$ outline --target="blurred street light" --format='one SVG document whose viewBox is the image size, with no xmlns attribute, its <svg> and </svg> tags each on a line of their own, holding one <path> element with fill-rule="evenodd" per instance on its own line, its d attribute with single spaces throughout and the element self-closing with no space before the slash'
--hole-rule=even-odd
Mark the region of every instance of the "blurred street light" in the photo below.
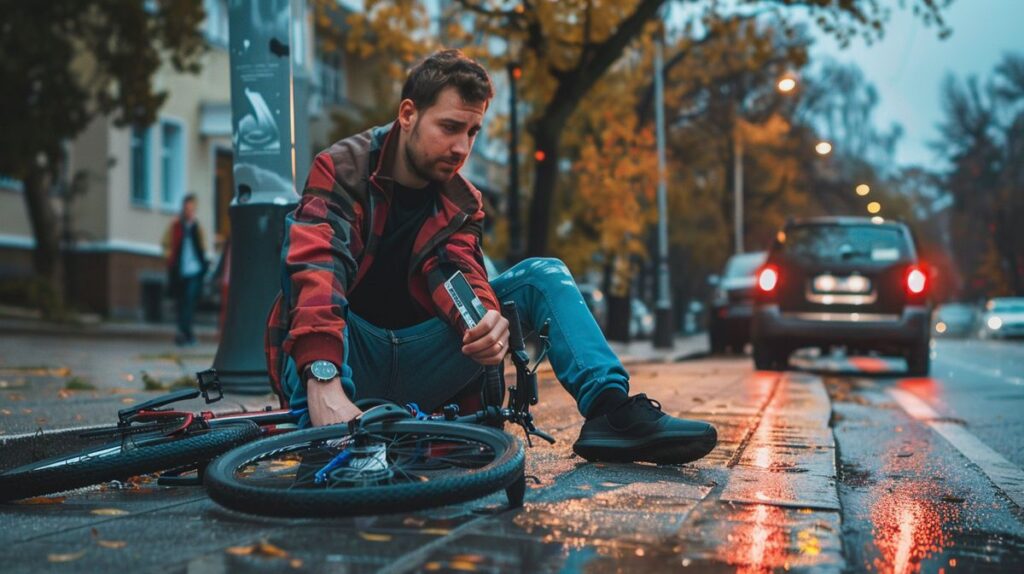
<svg viewBox="0 0 1024 574">
<path fill-rule="evenodd" d="M 779 80 L 777 84 L 777 88 L 780 92 L 784 93 L 788 93 L 792 91 L 797 87 L 797 83 L 796 79 L 791 76 L 785 76 Z"/>
<path fill-rule="evenodd" d="M 857 195 L 861 196 L 865 196 L 869 194 L 870 190 L 869 186 L 865 184 L 861 184 L 856 187 L 856 191 Z"/>
<path fill-rule="evenodd" d="M 881 208 L 880 202 L 875 201 L 871 201 L 867 206 L 867 211 L 872 214 L 876 214 L 880 212 Z"/>
<path fill-rule="evenodd" d="M 832 146 L 829 142 L 825 141 L 820 141 L 815 145 L 815 150 L 818 154 L 823 156 L 829 154 L 832 150 Z"/>
</svg>

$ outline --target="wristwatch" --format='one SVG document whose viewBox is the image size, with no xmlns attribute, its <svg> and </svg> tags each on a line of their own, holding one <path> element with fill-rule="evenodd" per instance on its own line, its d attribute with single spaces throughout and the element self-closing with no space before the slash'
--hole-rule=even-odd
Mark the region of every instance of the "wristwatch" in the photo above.
<svg viewBox="0 0 1024 574">
<path fill-rule="evenodd" d="M 304 377 L 305 381 L 313 379 L 320 383 L 325 383 L 329 382 L 338 376 L 338 369 L 336 365 L 330 361 L 324 360 L 315 360 L 304 368 Z"/>
</svg>

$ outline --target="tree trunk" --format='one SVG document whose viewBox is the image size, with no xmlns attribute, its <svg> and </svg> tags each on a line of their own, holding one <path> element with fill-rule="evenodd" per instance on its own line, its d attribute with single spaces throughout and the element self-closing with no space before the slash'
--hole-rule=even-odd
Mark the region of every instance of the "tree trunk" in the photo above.
<svg viewBox="0 0 1024 574">
<path fill-rule="evenodd" d="M 45 318 L 61 317 L 65 309 L 65 292 L 62 276 L 60 245 L 60 228 L 57 217 L 49 198 L 50 179 L 43 170 L 31 169 L 24 180 L 24 195 L 35 242 L 33 261 L 37 284 L 36 303 Z"/>
<path fill-rule="evenodd" d="M 548 242 L 551 231 L 552 210 L 557 183 L 560 139 L 560 133 L 564 125 L 564 121 L 542 117 L 538 122 L 533 132 L 536 150 L 544 153 L 544 160 L 536 162 L 533 193 L 530 205 L 526 257 L 540 257 L 548 255 Z"/>
</svg>

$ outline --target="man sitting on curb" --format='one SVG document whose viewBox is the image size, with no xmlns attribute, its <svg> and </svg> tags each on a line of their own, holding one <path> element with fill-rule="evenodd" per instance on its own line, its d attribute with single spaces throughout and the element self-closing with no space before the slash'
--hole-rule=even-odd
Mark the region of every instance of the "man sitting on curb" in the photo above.
<svg viewBox="0 0 1024 574">
<path fill-rule="evenodd" d="M 276 388 L 286 396 L 293 409 L 305 411 L 300 424 L 315 426 L 346 422 L 361 413 L 352 401 L 368 397 L 418 403 L 426 412 L 437 408 L 478 379 L 484 366 L 500 364 L 508 350 L 508 321 L 499 313 L 499 301 L 515 301 L 527 331 L 550 319 L 550 361 L 556 376 L 586 418 L 573 451 L 590 461 L 684 463 L 704 457 L 717 443 L 716 429 L 708 423 L 675 418 L 662 412 L 659 403 L 641 394 L 629 397 L 628 373 L 609 347 L 566 266 L 556 259 L 526 259 L 488 283 L 481 250 L 482 194 L 459 173 L 481 128 L 493 89 L 485 69 L 456 50 L 442 50 L 413 67 L 404 85 L 395 122 L 341 140 L 315 157 L 298 207 L 285 221 L 282 292 L 271 313 L 267 339 L 268 363 Z M 462 272 L 487 311 L 478 325 L 467 329 L 441 283 L 457 270 Z"/>
</svg>

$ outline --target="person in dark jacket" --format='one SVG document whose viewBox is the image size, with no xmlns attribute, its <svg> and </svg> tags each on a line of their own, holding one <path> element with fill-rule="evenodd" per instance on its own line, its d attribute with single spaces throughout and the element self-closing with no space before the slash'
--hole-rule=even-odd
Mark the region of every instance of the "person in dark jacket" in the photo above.
<svg viewBox="0 0 1024 574">
<path fill-rule="evenodd" d="M 430 56 L 413 68 L 404 85 L 395 122 L 346 138 L 315 156 L 298 207 L 286 218 L 282 256 L 282 290 L 271 311 L 266 339 L 267 366 L 274 386 L 294 411 L 302 413 L 301 426 L 345 423 L 361 413 L 354 400 L 379 397 L 402 403 L 415 402 L 427 412 L 437 408 L 478 379 L 485 366 L 501 364 L 508 350 L 509 324 L 500 313 L 499 301 L 515 301 L 527 332 L 550 320 L 550 362 L 557 377 L 587 419 L 573 450 L 588 460 L 682 463 L 701 458 L 714 448 L 718 434 L 709 423 L 673 418 L 643 394 L 629 396 L 628 373 L 607 343 L 566 266 L 555 258 L 528 258 L 490 281 L 485 271 L 481 242 L 483 215 L 481 193 L 459 173 L 471 150 L 494 90 L 485 69 L 456 50 L 443 50 Z M 455 271 L 462 272 L 487 312 L 472 329 L 464 322 L 442 284 Z"/>
<path fill-rule="evenodd" d="M 164 256 L 167 264 L 169 292 L 176 302 L 178 331 L 175 340 L 179 346 L 192 345 L 196 342 L 193 330 L 193 317 L 208 264 L 205 252 L 205 243 L 203 231 L 196 219 L 196 198 L 194 194 L 189 194 L 184 197 L 180 214 L 168 227 L 162 241 Z"/>
</svg>

